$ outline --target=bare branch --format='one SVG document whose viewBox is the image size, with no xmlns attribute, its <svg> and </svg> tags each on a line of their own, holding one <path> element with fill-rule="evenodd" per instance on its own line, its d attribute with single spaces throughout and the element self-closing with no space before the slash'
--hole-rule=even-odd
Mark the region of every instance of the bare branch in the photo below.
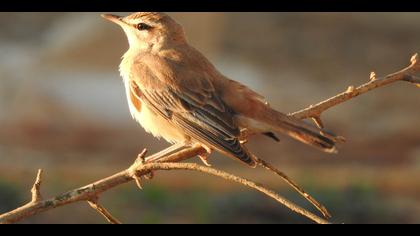
<svg viewBox="0 0 420 236">
<path fill-rule="evenodd" d="M 14 223 L 28 217 L 54 208 L 80 201 L 88 201 L 99 196 L 102 193 L 117 186 L 131 181 L 134 179 L 133 170 L 137 167 L 143 166 L 139 161 L 138 157 L 133 164 L 127 169 L 91 184 L 75 189 L 46 200 L 34 202 L 32 201 L 25 205 L 6 213 L 0 215 L 0 223 Z M 195 153 L 202 153 L 201 147 L 193 147 L 188 149 L 180 151 L 160 160 L 160 161 L 173 160 L 185 160 L 189 158 L 193 158 Z M 151 172 L 148 169 L 144 174 Z M 143 155 L 147 152 L 143 151 Z"/>
<path fill-rule="evenodd" d="M 302 215 L 318 223 L 329 223 L 308 211 L 285 199 L 271 190 L 261 185 L 240 177 L 228 173 L 220 170 L 191 163 L 143 163 L 136 161 L 129 168 L 109 177 L 83 187 L 69 191 L 56 197 L 41 201 L 31 203 L 7 213 L 0 215 L 0 223 L 11 223 L 19 221 L 27 217 L 64 205 L 81 201 L 88 201 L 92 202 L 92 199 L 96 199 L 100 194 L 116 186 L 132 181 L 134 176 L 142 176 L 147 174 L 151 171 L 164 170 L 191 170 L 205 173 L 220 177 L 246 186 L 257 190 L 276 200 L 293 211 Z M 191 155 L 191 153 L 197 153 L 201 149 L 197 147 L 193 147 L 175 154 L 170 158 L 185 159 L 192 158 L 183 155 Z M 103 208 L 99 208 L 94 203 L 94 208 L 100 211 L 103 216 Z M 112 215 L 107 214 L 107 220 Z"/>
<path fill-rule="evenodd" d="M 201 172 L 220 177 L 226 180 L 232 181 L 256 190 L 272 198 L 286 207 L 295 212 L 310 219 L 315 222 L 321 224 L 329 224 L 329 222 L 302 208 L 294 203 L 289 201 L 273 191 L 261 184 L 256 183 L 247 179 L 233 175 L 223 171 L 206 166 L 200 165 L 193 163 L 152 163 L 146 165 L 154 165 L 150 168 L 157 170 L 189 170 Z"/>
<path fill-rule="evenodd" d="M 299 119 L 314 118 L 319 118 L 321 114 L 328 109 L 372 90 L 392 83 L 398 81 L 406 81 L 417 84 L 419 87 L 419 78 L 413 75 L 420 71 L 420 62 L 418 59 L 418 54 L 414 54 L 411 59 L 411 64 L 407 67 L 395 73 L 386 76 L 382 78 L 377 78 L 374 72 L 371 73 L 369 82 L 363 84 L 356 88 L 353 86 L 349 86 L 347 90 L 337 95 L 318 103 L 318 104 L 310 106 L 306 108 L 290 114 L 289 115 L 295 117 Z"/>
</svg>

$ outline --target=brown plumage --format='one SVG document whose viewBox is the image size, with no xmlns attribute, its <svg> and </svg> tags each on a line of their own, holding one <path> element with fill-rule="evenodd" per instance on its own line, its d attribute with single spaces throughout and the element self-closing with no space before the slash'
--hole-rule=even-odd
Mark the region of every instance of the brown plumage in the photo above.
<svg viewBox="0 0 420 236">
<path fill-rule="evenodd" d="M 209 152 L 216 150 L 228 156 L 241 160 L 251 166 L 255 166 L 255 158 L 243 144 L 252 134 L 264 134 L 275 139 L 277 138 L 273 132 L 283 133 L 302 142 L 327 152 L 335 152 L 335 137 L 331 134 L 286 115 L 271 108 L 262 96 L 240 83 L 229 79 L 222 75 L 202 54 L 187 43 L 182 27 L 166 14 L 141 12 L 133 14 L 124 18 L 106 14 L 104 17 L 120 25 L 126 33 L 130 46 L 129 50 L 124 54 L 120 69 L 121 74 L 124 79 L 129 107 L 132 115 L 147 131 L 158 137 L 162 137 L 172 143 L 180 143 L 187 145 L 200 144 Z"/>
</svg>

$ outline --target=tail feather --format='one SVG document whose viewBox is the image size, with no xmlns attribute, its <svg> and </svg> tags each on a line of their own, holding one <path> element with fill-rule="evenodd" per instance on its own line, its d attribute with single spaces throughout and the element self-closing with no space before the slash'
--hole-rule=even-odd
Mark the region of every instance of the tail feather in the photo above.
<svg viewBox="0 0 420 236">
<path fill-rule="evenodd" d="M 286 127 L 286 132 L 289 136 L 323 151 L 329 153 L 337 153 L 337 150 L 335 146 L 336 142 L 330 133 L 327 137 L 326 132 L 322 132 L 322 131 L 315 127 L 311 127 L 309 128 L 305 126 L 309 126 L 302 121 L 299 121 L 300 124 L 296 124 L 296 121 L 290 122 L 291 121 L 282 122 L 282 126 Z"/>
<path fill-rule="evenodd" d="M 273 131 L 283 133 L 301 142 L 309 145 L 316 148 L 328 153 L 337 153 L 336 144 L 338 142 L 339 138 L 335 135 L 329 132 L 308 124 L 300 120 L 293 117 L 290 117 L 282 113 L 270 108 L 268 108 L 261 114 L 257 117 L 253 117 L 252 127 L 257 129 L 265 133 Z"/>
</svg>

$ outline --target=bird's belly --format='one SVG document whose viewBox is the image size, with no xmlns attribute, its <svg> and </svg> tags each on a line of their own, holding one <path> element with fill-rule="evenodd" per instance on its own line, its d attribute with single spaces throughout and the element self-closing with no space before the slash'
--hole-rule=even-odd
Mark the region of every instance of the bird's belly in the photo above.
<svg viewBox="0 0 420 236">
<path fill-rule="evenodd" d="M 132 113 L 134 117 L 148 133 L 150 133 L 158 138 L 163 138 L 167 141 L 171 143 L 177 143 L 186 142 L 187 139 L 185 134 L 183 134 L 182 130 L 174 127 L 172 123 L 160 116 L 151 111 L 147 106 L 143 106 L 140 112 L 136 110 Z"/>
<path fill-rule="evenodd" d="M 130 79 L 126 74 L 122 73 L 122 77 L 124 78 L 124 81 L 126 92 L 129 109 L 132 116 L 145 130 L 147 132 L 158 138 L 163 138 L 167 141 L 171 143 L 187 143 L 188 138 L 187 135 L 183 134 L 182 130 L 177 128 L 171 123 L 163 117 L 158 115 L 150 110 L 147 105 L 142 103 L 138 97 L 132 94 L 130 87 Z M 125 70 L 121 70 L 122 72 Z"/>
</svg>

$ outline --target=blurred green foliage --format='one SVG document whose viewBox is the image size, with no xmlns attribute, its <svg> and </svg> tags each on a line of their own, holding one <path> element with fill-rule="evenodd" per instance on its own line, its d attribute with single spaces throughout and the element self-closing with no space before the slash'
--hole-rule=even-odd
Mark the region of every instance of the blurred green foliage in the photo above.
<svg viewBox="0 0 420 236">
<path fill-rule="evenodd" d="M 21 196 L 20 188 L 15 185 L 11 183 L 0 180 L 0 213 L 8 211 L 15 208 L 24 201 L 23 200 Z"/>
</svg>

